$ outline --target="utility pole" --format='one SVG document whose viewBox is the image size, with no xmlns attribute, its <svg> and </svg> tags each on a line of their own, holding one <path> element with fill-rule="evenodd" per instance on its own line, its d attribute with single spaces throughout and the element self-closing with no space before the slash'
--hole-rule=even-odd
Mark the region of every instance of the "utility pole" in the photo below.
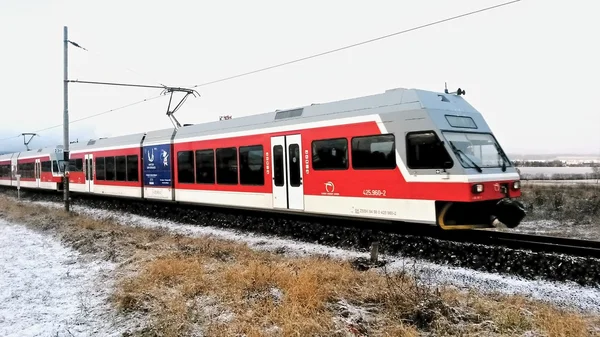
<svg viewBox="0 0 600 337">
<path fill-rule="evenodd" d="M 63 85 L 64 91 L 64 102 L 63 125 L 64 140 L 63 155 L 63 178 L 64 200 L 65 211 L 69 213 L 69 184 L 67 172 L 69 156 L 69 127 L 68 104 L 68 34 L 68 30 L 67 26 L 64 26 L 64 81 Z"/>
</svg>

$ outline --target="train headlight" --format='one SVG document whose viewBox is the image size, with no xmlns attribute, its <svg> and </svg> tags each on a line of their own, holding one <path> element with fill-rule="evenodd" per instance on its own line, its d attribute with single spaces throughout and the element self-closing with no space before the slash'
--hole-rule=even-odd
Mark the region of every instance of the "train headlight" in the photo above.
<svg viewBox="0 0 600 337">
<path fill-rule="evenodd" d="M 517 181 L 513 182 L 513 189 L 517 190 L 520 189 L 520 181 Z"/>
<path fill-rule="evenodd" d="M 482 193 L 484 189 L 484 185 L 482 184 L 476 184 L 472 186 L 472 192 L 475 193 Z"/>
</svg>

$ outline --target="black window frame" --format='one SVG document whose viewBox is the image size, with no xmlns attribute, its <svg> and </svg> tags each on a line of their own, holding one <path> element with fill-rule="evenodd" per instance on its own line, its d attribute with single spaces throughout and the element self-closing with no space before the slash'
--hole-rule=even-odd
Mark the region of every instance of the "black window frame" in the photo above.
<svg viewBox="0 0 600 337">
<path fill-rule="evenodd" d="M 352 137 L 350 142 L 351 148 L 351 154 L 352 168 L 355 170 L 394 170 L 398 167 L 396 159 L 396 144 L 395 135 L 392 133 L 388 133 L 386 134 L 377 134 L 358 136 Z M 361 154 L 355 153 L 355 140 L 359 141 L 360 139 L 364 139 L 380 137 L 387 137 L 392 136 L 392 146 L 390 154 L 393 161 L 394 166 L 357 166 L 355 162 L 357 160 L 362 160 L 363 155 Z M 373 158 L 367 158 L 366 163 L 373 163 Z M 369 155 L 372 156 L 373 152 L 369 149 Z M 373 144 L 372 142 L 368 144 Z"/>
<path fill-rule="evenodd" d="M 330 170 L 335 171 L 348 170 L 349 166 L 350 159 L 349 148 L 349 143 L 347 138 L 343 137 L 335 137 L 337 138 L 332 138 L 313 140 L 311 143 L 311 166 L 313 170 L 318 171 L 326 171 Z M 346 150 L 345 152 L 346 158 L 345 167 L 315 167 L 315 155 L 318 155 L 315 150 L 315 144 L 319 142 L 334 141 L 338 141 L 336 140 L 341 140 L 345 141 Z"/>
<path fill-rule="evenodd" d="M 216 180 L 217 184 L 222 185 L 239 185 L 239 163 L 238 152 L 237 147 L 227 147 L 225 148 L 217 148 L 215 152 L 216 176 Z M 231 173 L 234 170 L 230 167 L 225 169 L 221 167 L 220 154 L 224 151 L 232 151 L 235 155 L 235 175 Z M 232 179 L 226 180 L 222 180 L 235 176 L 235 183 Z M 226 173 L 221 175 L 220 172 Z M 226 163 L 229 166 L 230 162 Z"/>
<path fill-rule="evenodd" d="M 215 149 L 201 149 L 199 150 L 195 150 L 194 154 L 195 158 L 194 160 L 196 167 L 195 166 L 196 180 L 196 184 L 213 185 L 216 183 Z M 211 160 L 210 161 L 212 165 L 210 169 L 205 169 L 206 165 L 202 165 L 209 161 L 204 162 L 200 160 L 204 155 L 205 158 L 207 153 L 210 153 Z M 204 179 L 204 172 L 209 172 L 212 174 L 207 177 L 209 179 Z"/>
<path fill-rule="evenodd" d="M 139 180 L 139 156 L 137 155 L 127 155 L 126 158 L 126 180 L 129 182 L 138 182 Z M 131 165 L 131 158 L 135 159 L 135 165 Z"/>
<path fill-rule="evenodd" d="M 121 155 L 123 156 L 115 156 L 115 181 L 126 182 L 127 180 L 127 159 L 125 155 Z"/>
<path fill-rule="evenodd" d="M 100 181 L 105 181 L 106 179 L 106 172 L 105 157 L 96 157 L 94 161 L 95 161 L 95 180 Z M 101 168 L 98 167 L 101 166 Z"/>
<path fill-rule="evenodd" d="M 177 182 L 180 184 L 195 184 L 195 158 L 193 150 L 183 150 L 177 152 Z M 187 162 L 182 162 L 182 155 L 188 154 Z M 192 166 L 189 168 L 185 166 Z"/>
<path fill-rule="evenodd" d="M 405 137 L 406 164 L 409 169 L 418 170 L 423 170 L 428 169 L 435 170 L 448 169 L 454 167 L 454 161 L 450 153 L 446 147 L 444 142 L 440 137 L 436 131 L 432 130 L 421 130 L 419 131 L 412 131 L 407 133 Z M 428 133 L 433 133 L 439 146 L 444 150 L 444 152 L 447 156 L 447 161 L 440 160 L 439 165 L 437 166 L 416 166 L 412 165 L 411 158 L 411 151 L 409 151 L 410 142 L 409 141 L 409 137 L 416 134 L 426 134 Z M 445 163 L 449 162 L 449 164 Z"/>
<path fill-rule="evenodd" d="M 105 181 L 115 181 L 116 175 L 115 157 L 113 156 L 108 156 L 103 158 L 105 158 Z M 109 163 L 111 163 L 112 167 L 112 171 L 109 171 Z M 109 179 L 109 173 L 112 174 L 112 179 Z"/>
<path fill-rule="evenodd" d="M 250 145 L 248 146 L 240 146 L 238 150 L 238 154 L 239 162 L 238 166 L 239 168 L 239 179 L 240 185 L 259 186 L 264 186 L 265 182 L 265 156 L 264 149 L 263 145 Z M 256 171 L 250 169 L 249 165 L 249 151 L 256 151 L 260 150 L 261 156 L 261 168 Z M 242 153 L 244 151 L 244 161 Z M 248 162 L 245 162 L 246 159 Z"/>
<path fill-rule="evenodd" d="M 273 169 L 273 175 L 274 183 L 276 187 L 281 187 L 285 185 L 286 166 L 285 165 L 285 151 L 282 145 L 277 144 L 272 147 Z M 277 150 L 280 150 L 280 153 L 278 155 Z"/>
</svg>

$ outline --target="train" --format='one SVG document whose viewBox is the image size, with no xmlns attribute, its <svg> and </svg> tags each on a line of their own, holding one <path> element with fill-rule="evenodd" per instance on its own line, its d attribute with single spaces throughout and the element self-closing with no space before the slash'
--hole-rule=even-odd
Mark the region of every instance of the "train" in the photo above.
<svg viewBox="0 0 600 337">
<path fill-rule="evenodd" d="M 62 191 L 67 178 L 70 192 L 77 193 L 187 204 L 365 220 L 378 220 L 396 224 L 413 224 L 438 227 L 444 230 L 486 228 L 496 227 L 499 222 L 511 228 L 517 227 L 526 215 L 519 198 L 521 194 L 520 175 L 499 144 L 481 113 L 465 100 L 464 94 L 400 88 L 377 94 L 217 121 L 86 141 L 70 144 L 68 152 L 61 145 L 0 156 L 0 185 L 30 189 Z"/>
</svg>

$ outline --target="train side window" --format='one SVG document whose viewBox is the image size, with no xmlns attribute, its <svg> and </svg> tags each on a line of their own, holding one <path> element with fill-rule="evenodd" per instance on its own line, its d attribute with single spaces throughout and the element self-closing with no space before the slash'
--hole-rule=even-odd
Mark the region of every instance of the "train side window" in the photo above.
<svg viewBox="0 0 600 337">
<path fill-rule="evenodd" d="M 384 135 L 377 135 L 356 137 L 352 138 L 352 165 L 353 169 L 396 169 L 395 142 L 395 138 L 393 134 L 386 134 Z"/>
<path fill-rule="evenodd" d="M 138 155 L 128 155 L 126 161 L 127 159 L 127 181 L 133 182 L 137 182 L 139 179 L 138 159 Z"/>
<path fill-rule="evenodd" d="M 115 160 L 116 181 L 126 181 L 126 171 L 127 173 L 126 164 L 126 156 L 117 156 L 116 155 Z"/>
<path fill-rule="evenodd" d="M 105 180 L 106 177 L 105 172 L 105 158 L 103 157 L 98 157 L 100 158 L 96 158 L 95 162 L 96 168 L 96 180 Z"/>
<path fill-rule="evenodd" d="M 275 186 L 284 186 L 284 163 L 283 148 L 280 144 L 273 147 L 273 156 L 274 166 L 273 170 L 274 180 Z"/>
<path fill-rule="evenodd" d="M 44 172 L 51 172 L 51 162 L 49 161 L 44 161 L 42 162 L 41 163 L 41 171 Z"/>
<path fill-rule="evenodd" d="M 81 159 L 70 159 L 69 162 L 69 171 L 72 172 L 82 172 L 83 170 L 83 160 Z M 42 162 L 42 170 L 44 173 L 44 162 Z"/>
<path fill-rule="evenodd" d="M 336 139 L 317 140 L 312 142 L 312 166 L 314 170 L 344 170 L 348 169 L 348 141 L 344 138 L 338 138 Z"/>
<path fill-rule="evenodd" d="M 216 150 L 217 174 L 217 184 L 238 184 L 238 171 L 237 152 L 235 146 L 230 148 L 221 148 Z"/>
<path fill-rule="evenodd" d="M 196 158 L 196 183 L 201 184 L 215 184 L 215 165 L 214 150 L 210 149 L 208 150 L 198 150 L 195 152 Z"/>
<path fill-rule="evenodd" d="M 194 183 L 194 156 L 193 151 L 181 151 L 177 153 L 178 176 L 178 183 Z"/>
<path fill-rule="evenodd" d="M 425 132 L 416 132 L 407 134 L 406 138 L 407 162 L 408 167 L 412 169 L 436 169 L 449 168 L 453 166 L 453 162 L 444 145 L 440 140 L 436 133 L 432 131 L 427 131 Z"/>
<path fill-rule="evenodd" d="M 58 162 L 55 160 L 53 160 L 52 163 L 52 170 L 54 174 L 56 174 L 60 173 L 58 167 Z"/>
<path fill-rule="evenodd" d="M 0 177 L 5 178 L 9 178 L 10 176 L 11 171 L 10 168 L 10 164 L 6 165 L 0 165 Z"/>
<path fill-rule="evenodd" d="M 108 182 L 110 180 L 114 181 L 115 179 L 115 157 L 110 156 L 112 157 L 105 157 L 105 178 Z"/>
<path fill-rule="evenodd" d="M 264 185 L 264 154 L 262 145 L 256 145 L 254 146 L 245 146 L 239 148 L 240 168 L 240 184 L 245 185 Z"/>
</svg>

